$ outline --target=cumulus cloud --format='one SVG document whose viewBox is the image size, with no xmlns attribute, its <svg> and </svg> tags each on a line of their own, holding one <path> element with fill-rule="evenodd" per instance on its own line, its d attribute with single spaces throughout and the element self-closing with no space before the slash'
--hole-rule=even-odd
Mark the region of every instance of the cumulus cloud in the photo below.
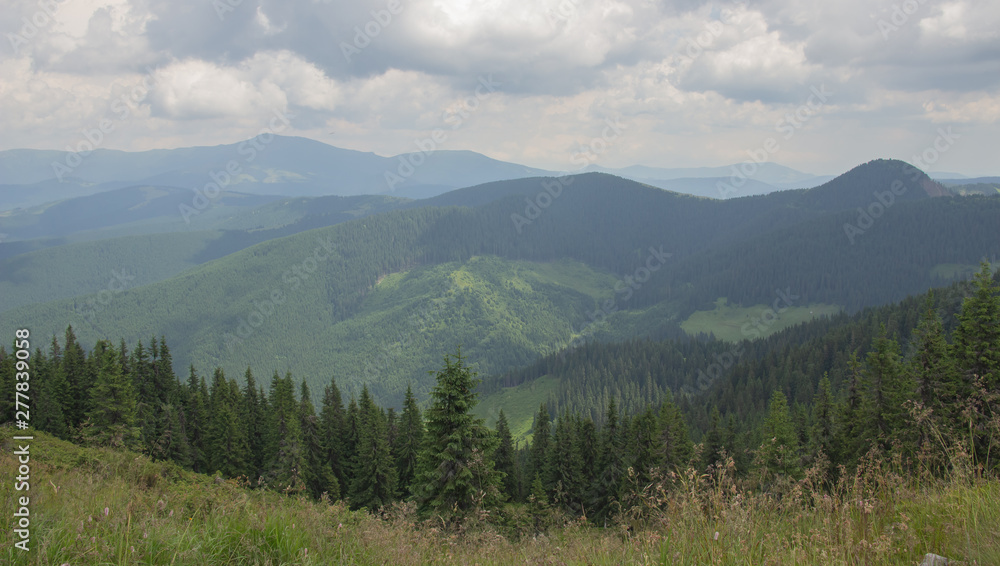
<svg viewBox="0 0 1000 566">
<path fill-rule="evenodd" d="M 971 140 L 996 139 L 1000 80 L 1000 3 L 971 0 L 846 0 L 837 3 L 812 0 L 685 0 L 666 3 L 643 0 L 361 0 L 352 3 L 323 0 L 3 0 L 0 27 L 6 44 L 0 54 L 0 125 L 8 133 L 2 147 L 61 147 L 81 129 L 110 114 L 109 106 L 152 76 L 152 88 L 132 104 L 128 121 L 106 143 L 128 149 L 232 142 L 257 129 L 272 110 L 295 112 L 294 132 L 341 146 L 387 154 L 412 150 L 412 142 L 467 108 L 481 78 L 488 77 L 498 86 L 449 138 L 446 146 L 553 169 L 566 168 L 575 149 L 598 132 L 603 119 L 620 118 L 632 126 L 601 158 L 606 165 L 713 165 L 736 160 L 775 130 L 775 123 L 807 101 L 812 88 L 822 85 L 836 93 L 774 160 L 818 172 L 835 172 L 872 157 L 906 151 L 903 141 L 945 123 L 965 124 Z M 985 170 L 993 166 L 978 142 L 948 153 L 956 168 Z"/>
</svg>

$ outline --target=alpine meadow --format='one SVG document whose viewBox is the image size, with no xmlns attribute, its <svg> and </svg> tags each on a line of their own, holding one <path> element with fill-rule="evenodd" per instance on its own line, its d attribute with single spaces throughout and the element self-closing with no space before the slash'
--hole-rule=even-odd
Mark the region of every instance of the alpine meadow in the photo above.
<svg viewBox="0 0 1000 566">
<path fill-rule="evenodd" d="M 0 465 L 0 562 L 13 565 L 566 565 L 992 566 L 1000 564 L 1000 168 L 1000 6 L 971 0 L 825 3 L 809 0 L 659 2 L 378 0 L 356 2 L 7 0 L 0 16 L 0 109 Z"/>
</svg>

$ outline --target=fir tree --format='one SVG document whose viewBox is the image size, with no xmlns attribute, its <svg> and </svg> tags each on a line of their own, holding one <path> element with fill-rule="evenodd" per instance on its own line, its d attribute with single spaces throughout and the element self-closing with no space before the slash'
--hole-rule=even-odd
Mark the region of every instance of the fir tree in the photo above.
<svg viewBox="0 0 1000 566">
<path fill-rule="evenodd" d="M 549 492 L 553 488 L 549 463 L 549 454 L 551 439 L 551 432 L 549 411 L 543 402 L 539 408 L 534 421 L 528 474 L 529 478 L 538 475 L 542 480 L 543 485 Z"/>
</svg>

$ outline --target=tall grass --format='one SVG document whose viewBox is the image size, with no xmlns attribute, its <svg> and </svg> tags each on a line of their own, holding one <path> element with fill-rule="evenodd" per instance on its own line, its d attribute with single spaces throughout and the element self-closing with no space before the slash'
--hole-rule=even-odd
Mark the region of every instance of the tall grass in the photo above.
<svg viewBox="0 0 1000 566">
<path fill-rule="evenodd" d="M 960 564 L 1000 565 L 1000 482 L 967 474 L 940 481 L 903 476 L 889 463 L 873 458 L 832 484 L 820 464 L 798 482 L 774 478 L 768 493 L 753 490 L 750 483 L 736 478 L 729 460 L 707 473 L 664 474 L 650 485 L 635 486 L 636 495 L 623 501 L 615 527 L 598 528 L 579 518 L 555 515 L 558 524 L 541 535 L 517 522 L 531 514 L 515 505 L 454 531 L 416 517 L 412 504 L 398 504 L 376 516 L 350 511 L 341 504 L 316 503 L 189 472 L 169 463 L 153 462 L 136 454 L 76 446 L 37 432 L 31 447 L 31 553 L 16 550 L 11 528 L 0 534 L 0 562 L 8 564 L 261 564 L 483 564 L 852 564 L 917 564 L 927 551 L 943 555 Z M 17 495 L 11 480 L 0 483 L 1 512 L 11 519 Z M 0 440 L 0 470 L 16 470 L 10 441 Z M 3 439 L 13 436 L 11 429 L 0 429 Z"/>
</svg>

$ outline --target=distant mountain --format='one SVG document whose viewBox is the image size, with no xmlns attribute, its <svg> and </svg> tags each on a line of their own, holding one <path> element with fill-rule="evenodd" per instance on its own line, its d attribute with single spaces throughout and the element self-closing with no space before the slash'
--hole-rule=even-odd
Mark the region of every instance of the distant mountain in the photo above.
<svg viewBox="0 0 1000 566">
<path fill-rule="evenodd" d="M 495 160 L 473 152 L 437 150 L 429 154 L 411 153 L 390 157 L 338 148 L 310 139 L 298 137 L 274 136 L 270 139 L 256 138 L 233 144 L 135 152 L 104 149 L 95 150 L 88 155 L 46 150 L 17 149 L 0 152 L 0 182 L 8 184 L 0 188 L 0 209 L 38 205 L 57 199 L 137 185 L 197 189 L 212 194 L 213 183 L 222 185 L 225 190 L 262 195 L 297 196 L 391 194 L 414 197 L 432 196 L 457 188 L 497 180 L 549 174 L 548 171 Z"/>
</svg>

